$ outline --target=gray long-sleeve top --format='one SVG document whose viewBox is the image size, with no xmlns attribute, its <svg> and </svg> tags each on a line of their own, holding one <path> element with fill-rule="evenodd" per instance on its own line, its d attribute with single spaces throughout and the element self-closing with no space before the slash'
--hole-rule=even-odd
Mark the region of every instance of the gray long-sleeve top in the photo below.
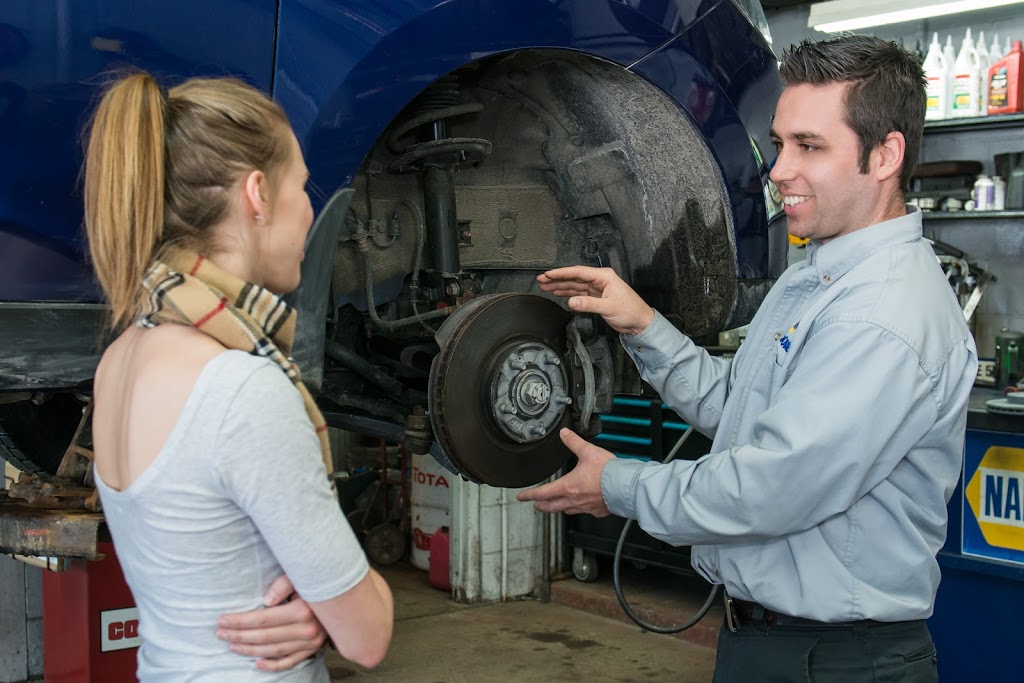
<svg viewBox="0 0 1024 683">
<path fill-rule="evenodd" d="M 733 360 L 713 357 L 693 344 L 659 314 L 644 332 L 621 341 L 641 373 L 671 407 L 713 440 L 712 453 L 696 461 L 664 464 L 615 459 L 605 467 L 600 484 L 611 512 L 636 520 L 650 535 L 676 545 L 693 545 L 693 566 L 710 581 L 724 584 L 732 597 L 755 601 L 783 613 L 826 621 L 922 619 L 931 615 L 940 575 L 935 556 L 945 540 L 947 505 L 961 470 L 968 398 L 978 365 L 975 345 L 956 300 L 922 231 L 921 214 L 913 209 L 907 215 L 839 237 L 826 244 L 809 243 L 807 260 L 790 267 L 773 287 L 751 324 L 746 339 Z"/>
</svg>

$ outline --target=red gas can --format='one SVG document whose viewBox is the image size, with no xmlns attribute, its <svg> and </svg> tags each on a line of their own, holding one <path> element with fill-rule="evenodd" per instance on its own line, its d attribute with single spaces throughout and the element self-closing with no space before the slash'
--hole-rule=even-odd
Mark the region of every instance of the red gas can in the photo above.
<svg viewBox="0 0 1024 683">
<path fill-rule="evenodd" d="M 430 537 L 429 552 L 429 571 L 428 578 L 430 585 L 442 590 L 451 591 L 450 566 L 450 545 L 449 530 L 448 526 L 442 526 Z"/>
<path fill-rule="evenodd" d="M 88 683 L 95 682 L 128 683 L 136 681 L 136 654 L 140 643 L 138 614 L 133 598 L 125 581 L 111 543 L 99 543 L 98 548 L 106 557 L 100 561 L 72 560 L 68 569 L 62 572 L 43 572 L 43 587 L 44 676 L 47 683 Z"/>
</svg>

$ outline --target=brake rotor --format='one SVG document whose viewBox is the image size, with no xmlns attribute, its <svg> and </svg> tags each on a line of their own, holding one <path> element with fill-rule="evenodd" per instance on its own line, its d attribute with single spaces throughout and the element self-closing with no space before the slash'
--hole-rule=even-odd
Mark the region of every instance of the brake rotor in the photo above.
<svg viewBox="0 0 1024 683">
<path fill-rule="evenodd" d="M 469 480 L 494 486 L 517 488 L 538 483 L 558 470 L 571 455 L 558 438 L 559 429 L 570 424 L 571 380 L 565 354 L 569 313 L 550 299 L 528 294 L 500 294 L 480 297 L 446 322 L 437 336 L 441 351 L 432 364 L 430 376 L 431 419 L 435 436 L 459 472 Z"/>
</svg>

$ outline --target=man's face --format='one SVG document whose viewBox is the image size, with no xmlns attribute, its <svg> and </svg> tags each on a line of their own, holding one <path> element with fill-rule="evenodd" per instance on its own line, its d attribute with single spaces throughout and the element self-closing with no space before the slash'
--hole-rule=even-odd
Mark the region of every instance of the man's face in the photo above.
<svg viewBox="0 0 1024 683">
<path fill-rule="evenodd" d="M 790 234 L 803 238 L 818 239 L 823 242 L 883 220 L 885 186 L 875 177 L 874 170 L 878 164 L 878 154 L 873 152 L 867 175 L 860 172 L 860 149 L 857 136 L 843 120 L 845 83 L 820 86 L 801 84 L 787 87 L 778 102 L 771 132 L 778 154 L 770 176 L 783 195 Z"/>
</svg>

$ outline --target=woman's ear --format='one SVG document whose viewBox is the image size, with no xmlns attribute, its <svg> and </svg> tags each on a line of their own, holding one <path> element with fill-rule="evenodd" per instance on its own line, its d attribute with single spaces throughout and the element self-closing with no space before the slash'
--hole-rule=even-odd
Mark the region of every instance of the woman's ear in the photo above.
<svg viewBox="0 0 1024 683">
<path fill-rule="evenodd" d="M 244 194 L 249 216 L 259 222 L 269 221 L 269 203 L 267 197 L 267 180 L 263 171 L 253 170 L 244 179 Z"/>
</svg>

